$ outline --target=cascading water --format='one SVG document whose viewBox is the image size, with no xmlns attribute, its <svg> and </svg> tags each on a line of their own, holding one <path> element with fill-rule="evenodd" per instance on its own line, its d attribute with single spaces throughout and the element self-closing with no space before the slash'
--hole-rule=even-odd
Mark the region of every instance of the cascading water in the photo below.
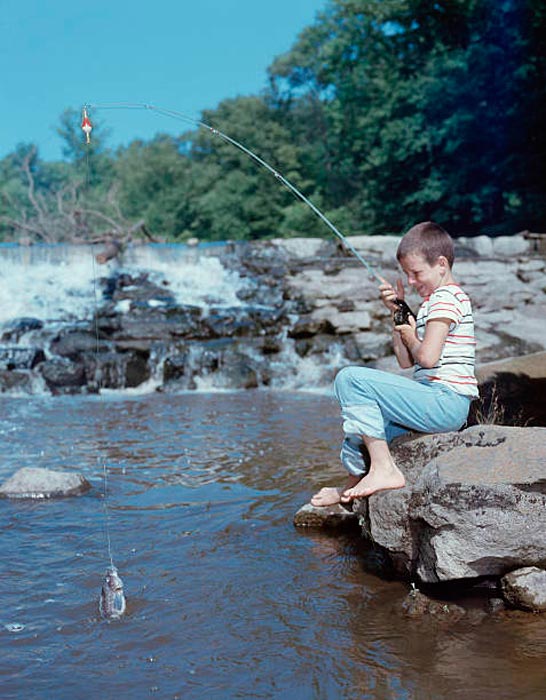
<svg viewBox="0 0 546 700">
<path fill-rule="evenodd" d="M 298 357 L 287 331 L 297 317 L 268 278 L 267 283 L 234 264 L 225 264 L 226 246 L 130 245 L 119 259 L 100 265 L 93 259 L 98 250 L 90 246 L 62 245 L 0 246 L 0 390 L 14 394 L 53 393 L 87 393 L 102 390 L 124 390 L 141 393 L 157 390 L 173 392 L 192 390 L 204 391 L 264 387 L 313 390 L 330 384 L 333 366 L 339 363 L 341 349 L 333 342 L 325 360 Z M 94 319 L 95 289 L 97 294 L 98 339 Z"/>
<path fill-rule="evenodd" d="M 104 277 L 121 272 L 135 276 L 147 272 L 152 281 L 162 282 L 168 280 L 170 290 L 180 304 L 214 304 L 234 306 L 241 305 L 236 293 L 243 283 L 237 275 L 223 268 L 218 258 L 206 252 L 198 252 L 185 246 L 167 245 L 139 246 L 129 247 L 123 256 L 123 262 L 114 260 L 103 266 L 94 265 L 92 246 L 62 244 L 58 245 L 35 245 L 30 247 L 5 245 L 0 247 L 1 266 L 0 273 L 0 322 L 3 326 L 20 317 L 31 317 L 44 321 L 65 323 L 73 319 L 85 320 L 91 318 L 93 311 L 93 289 L 94 277 Z"/>
</svg>

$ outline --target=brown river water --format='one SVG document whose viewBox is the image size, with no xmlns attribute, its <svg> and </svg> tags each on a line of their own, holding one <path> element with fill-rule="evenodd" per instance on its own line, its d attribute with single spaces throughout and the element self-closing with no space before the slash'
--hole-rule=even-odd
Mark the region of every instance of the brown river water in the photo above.
<svg viewBox="0 0 546 700">
<path fill-rule="evenodd" d="M 0 501 L 2 573 L 0 579 L 0 698 L 138 698 L 225 699 L 238 698 L 337 699 L 537 699 L 546 697 L 546 616 L 517 613 L 445 623 L 433 618 L 407 619 L 400 608 L 410 586 L 378 575 L 380 558 L 357 539 L 295 529 L 291 518 L 318 486 L 336 483 L 340 429 L 336 406 L 329 396 L 256 390 L 238 393 L 191 393 L 176 395 L 0 398 L 0 480 L 24 465 L 80 471 L 94 486 L 81 498 L 46 501 Z M 102 621 L 97 612 L 102 577 L 108 564 L 105 519 L 111 535 L 113 558 L 126 587 L 127 613 L 119 621 Z M 107 465 L 107 495 L 104 499 L 103 462 Z M 472 600 L 462 604 L 479 607 L 484 601 Z"/>
</svg>

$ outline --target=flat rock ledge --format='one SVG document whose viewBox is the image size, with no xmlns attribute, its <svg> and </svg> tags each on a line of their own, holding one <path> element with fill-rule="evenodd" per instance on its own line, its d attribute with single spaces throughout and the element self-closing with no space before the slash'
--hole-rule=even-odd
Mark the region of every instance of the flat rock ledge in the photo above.
<svg viewBox="0 0 546 700">
<path fill-rule="evenodd" d="M 77 496 L 81 495 L 90 489 L 90 484 L 81 474 L 74 472 L 60 472 L 42 468 L 32 468 L 26 467 L 19 470 L 0 485 L 0 497 L 17 499 L 45 499 L 59 497 Z"/>
<path fill-rule="evenodd" d="M 316 507 L 309 503 L 298 510 L 294 517 L 294 526 L 302 528 L 319 528 L 341 530 L 358 529 L 359 517 L 356 513 L 340 504 L 324 507 Z"/>
</svg>

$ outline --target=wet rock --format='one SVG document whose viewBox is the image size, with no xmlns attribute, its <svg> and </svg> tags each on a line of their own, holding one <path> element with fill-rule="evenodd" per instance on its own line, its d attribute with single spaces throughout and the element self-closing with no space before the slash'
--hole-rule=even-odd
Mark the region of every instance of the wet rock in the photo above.
<svg viewBox="0 0 546 700">
<path fill-rule="evenodd" d="M 358 526 L 358 515 L 341 504 L 337 504 L 325 507 L 316 507 L 309 503 L 298 510 L 294 517 L 294 526 L 302 528 L 344 529 L 352 529 Z"/>
<path fill-rule="evenodd" d="M 85 382 L 91 391 L 95 391 L 101 388 L 115 389 L 134 388 L 148 380 L 152 374 L 148 362 L 149 352 L 127 352 L 123 353 L 109 352 L 98 355 L 88 355 L 83 358 L 84 364 Z"/>
<path fill-rule="evenodd" d="M 184 351 L 169 355 L 165 360 L 163 366 L 163 381 L 168 382 L 181 379 L 184 375 L 188 364 L 189 356 L 189 352 L 187 349 Z"/>
<path fill-rule="evenodd" d="M 30 331 L 39 330 L 43 327 L 43 322 L 39 319 L 24 317 L 15 319 L 4 326 L 4 330 L 0 339 L 4 342 L 18 342 L 23 335 Z"/>
<path fill-rule="evenodd" d="M 40 366 L 40 372 L 50 390 L 54 393 L 68 393 L 86 384 L 85 370 L 83 364 L 73 362 L 66 358 L 54 358 L 43 362 Z"/>
<path fill-rule="evenodd" d="M 452 602 L 446 602 L 435 600 L 427 596 L 414 587 L 409 593 L 402 603 L 402 610 L 407 617 L 420 619 L 424 617 L 429 616 L 442 620 L 446 620 L 450 622 L 455 622 L 466 617 L 466 610 L 462 607 Z"/>
<path fill-rule="evenodd" d="M 546 485 L 544 479 L 544 466 L 546 462 L 546 428 L 523 428 L 481 425 L 460 432 L 401 440 L 393 448 L 394 457 L 406 476 L 406 488 L 377 493 L 355 505 L 355 510 L 361 514 L 365 536 L 388 552 L 396 570 L 403 575 L 417 575 L 422 581 L 433 582 L 488 576 L 500 576 L 517 567 L 539 565 L 546 561 Z"/>
<path fill-rule="evenodd" d="M 95 333 L 76 330 L 70 330 L 59 335 L 52 340 L 50 347 L 52 353 L 61 357 L 65 357 L 76 361 L 82 353 L 102 352 L 108 349 L 109 345 L 103 341 L 98 341 Z"/>
<path fill-rule="evenodd" d="M 115 342 L 131 340 L 143 340 L 169 342 L 172 338 L 181 337 L 191 338 L 200 337 L 206 338 L 211 336 L 211 332 L 201 321 L 202 310 L 198 307 L 192 306 L 183 306 L 170 309 L 146 307 L 138 307 L 133 309 L 131 313 L 119 315 L 119 329 L 113 332 L 111 336 Z"/>
<path fill-rule="evenodd" d="M 31 347 L 24 347 L 8 346 L 6 347 L 0 347 L 0 370 L 32 369 L 45 360 L 45 353 L 41 348 Z"/>
<path fill-rule="evenodd" d="M 112 275 L 111 277 L 101 279 L 104 297 L 118 303 L 125 301 L 129 301 L 129 309 L 131 305 L 144 307 L 148 306 L 161 305 L 168 306 L 177 304 L 173 295 L 168 288 L 168 281 L 164 280 L 163 284 L 159 285 L 151 281 L 147 273 L 143 273 L 137 276 L 132 276 L 125 273 Z"/>
<path fill-rule="evenodd" d="M 15 391 L 16 392 L 31 393 L 32 387 L 31 377 L 29 372 L 13 370 L 0 370 L 0 393 L 11 392 Z"/>
<path fill-rule="evenodd" d="M 513 571 L 502 577 L 501 582 L 502 590 L 504 597 L 508 603 L 514 607 L 535 612 L 546 612 L 546 570 L 536 567 L 525 567 Z"/>
<path fill-rule="evenodd" d="M 251 336 L 259 333 L 259 324 L 250 315 L 247 310 L 236 307 L 234 308 L 212 308 L 203 320 L 203 325 L 208 329 L 209 333 L 201 333 L 202 337 L 227 338 L 237 336 Z"/>
<path fill-rule="evenodd" d="M 19 470 L 0 485 L 0 497 L 12 498 L 43 499 L 57 497 L 76 496 L 84 493 L 90 488 L 90 484 L 81 474 L 74 472 L 60 472 L 42 468 L 30 468 L 26 467 Z"/>
<path fill-rule="evenodd" d="M 506 610 L 506 606 L 505 601 L 501 598 L 497 597 L 493 597 L 488 599 L 486 606 L 486 610 L 489 614 L 493 614 L 493 615 L 497 614 L 502 613 Z"/>
<path fill-rule="evenodd" d="M 200 365 L 200 371 L 194 373 L 194 380 L 197 375 L 209 385 L 214 388 L 229 388 L 244 389 L 257 388 L 259 384 L 257 363 L 251 358 L 235 343 L 221 347 L 217 346 L 216 351 L 210 346 L 203 356 L 203 361 Z"/>
</svg>

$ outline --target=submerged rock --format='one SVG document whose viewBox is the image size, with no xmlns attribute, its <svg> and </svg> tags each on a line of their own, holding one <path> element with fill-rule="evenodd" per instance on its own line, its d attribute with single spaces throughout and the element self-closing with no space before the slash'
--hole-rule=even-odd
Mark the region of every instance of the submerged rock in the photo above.
<svg viewBox="0 0 546 700">
<path fill-rule="evenodd" d="M 511 572 L 505 575 L 501 580 L 501 584 L 504 597 L 509 604 L 515 607 L 536 612 L 546 612 L 546 570 L 535 567 L 525 567 Z"/>
<path fill-rule="evenodd" d="M 358 526 L 358 514 L 340 504 L 324 507 L 316 507 L 309 503 L 298 510 L 294 517 L 294 523 L 295 527 L 310 528 L 343 529 L 350 529 Z"/>
<path fill-rule="evenodd" d="M 81 474 L 74 472 L 59 472 L 43 468 L 32 468 L 26 467 L 20 469 L 0 486 L 0 497 L 13 498 L 40 499 L 81 495 L 90 489 L 90 484 Z"/>
<path fill-rule="evenodd" d="M 439 619 L 454 622 L 465 617 L 467 613 L 465 609 L 457 604 L 450 602 L 449 603 L 435 600 L 427 596 L 420 591 L 414 588 L 402 602 L 402 610 L 405 615 L 410 618 L 421 618 L 427 616 L 431 616 Z"/>
</svg>

